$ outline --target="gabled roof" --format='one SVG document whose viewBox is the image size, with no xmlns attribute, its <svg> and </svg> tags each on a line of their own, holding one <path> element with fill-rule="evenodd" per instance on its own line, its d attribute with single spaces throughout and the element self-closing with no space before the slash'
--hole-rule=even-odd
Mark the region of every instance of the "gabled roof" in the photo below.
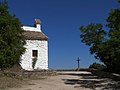
<svg viewBox="0 0 120 90">
<path fill-rule="evenodd" d="M 47 41 L 48 39 L 48 38 L 44 33 L 35 31 L 25 31 L 23 32 L 23 36 L 24 36 L 26 40 L 43 40 Z"/>
</svg>

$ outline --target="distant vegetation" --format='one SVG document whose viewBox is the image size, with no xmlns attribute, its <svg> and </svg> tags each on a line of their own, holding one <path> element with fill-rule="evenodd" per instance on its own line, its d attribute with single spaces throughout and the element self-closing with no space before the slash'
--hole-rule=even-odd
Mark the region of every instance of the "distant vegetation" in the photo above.
<svg viewBox="0 0 120 90">
<path fill-rule="evenodd" d="M 120 73 L 120 67 L 119 69 L 120 65 L 120 8 L 116 8 L 118 9 L 112 9 L 109 14 L 109 15 L 106 19 L 107 24 L 105 25 L 100 24 L 96 24 L 92 23 L 86 26 L 82 26 L 80 27 L 81 33 L 80 37 L 82 42 L 89 46 L 90 48 L 90 53 L 94 55 L 96 59 L 98 59 L 103 62 L 106 66 L 108 71 L 118 73 Z M 106 27 L 107 30 L 104 30 L 103 27 Z M 96 65 L 94 62 L 93 66 Z M 120 5 L 120 0 L 119 3 Z"/>
<path fill-rule="evenodd" d="M 20 61 L 20 56 L 24 53 L 25 49 L 23 46 L 25 45 L 25 41 L 22 35 L 23 30 L 21 28 L 21 23 L 18 18 L 15 17 L 15 15 L 10 15 L 9 11 L 8 10 L 8 5 L 6 1 L 2 1 L 4 2 L 0 2 L 0 69 L 5 69 L 13 66 L 14 65 L 19 63 Z"/>
<path fill-rule="evenodd" d="M 96 63 L 96 62 L 92 64 L 88 67 L 91 68 L 101 70 L 105 70 L 106 68 L 106 66 L 102 64 Z"/>
</svg>

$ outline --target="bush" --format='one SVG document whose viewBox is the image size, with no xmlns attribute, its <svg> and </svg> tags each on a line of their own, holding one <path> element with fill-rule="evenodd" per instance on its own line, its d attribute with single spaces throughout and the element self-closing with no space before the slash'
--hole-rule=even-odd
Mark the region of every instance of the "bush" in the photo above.
<svg viewBox="0 0 120 90">
<path fill-rule="evenodd" d="M 32 60 L 32 65 L 33 69 L 34 69 L 37 59 L 35 56 Z"/>
<path fill-rule="evenodd" d="M 94 63 L 88 67 L 90 68 L 94 68 L 95 69 L 102 70 L 106 69 L 106 66 L 102 64 L 96 63 L 97 62 Z"/>
</svg>

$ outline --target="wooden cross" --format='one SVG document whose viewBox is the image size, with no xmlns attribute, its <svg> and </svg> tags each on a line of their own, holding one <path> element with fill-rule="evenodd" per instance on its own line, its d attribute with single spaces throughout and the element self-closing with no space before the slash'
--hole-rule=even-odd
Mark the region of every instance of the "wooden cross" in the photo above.
<svg viewBox="0 0 120 90">
<path fill-rule="evenodd" d="M 77 60 L 78 64 L 78 70 L 79 68 L 79 63 L 80 61 L 79 56 Z"/>
</svg>

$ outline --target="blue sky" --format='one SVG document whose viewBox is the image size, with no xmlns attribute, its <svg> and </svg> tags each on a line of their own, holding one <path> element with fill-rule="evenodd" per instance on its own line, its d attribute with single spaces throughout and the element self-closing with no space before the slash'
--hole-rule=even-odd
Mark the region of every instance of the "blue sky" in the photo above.
<svg viewBox="0 0 120 90">
<path fill-rule="evenodd" d="M 80 37 L 80 32 L 79 27 L 82 25 L 86 25 L 92 22 L 95 23 L 100 23 L 105 24 L 105 18 L 108 16 L 110 9 L 119 7 L 119 5 L 117 2 L 117 0 L 8 0 L 9 8 L 11 14 L 15 14 L 20 20 L 23 24 L 24 25 L 28 25 L 32 26 L 34 23 L 34 19 L 37 18 L 41 19 L 42 23 L 42 30 L 49 38 L 49 68 L 55 68 L 53 69 L 60 68 L 76 68 L 77 66 L 77 58 L 79 57 L 81 61 L 80 62 L 80 67 L 87 67 L 95 61 L 96 61 L 94 57 L 95 56 L 90 55 L 89 51 L 89 47 L 82 43 L 81 44 Z"/>
</svg>

